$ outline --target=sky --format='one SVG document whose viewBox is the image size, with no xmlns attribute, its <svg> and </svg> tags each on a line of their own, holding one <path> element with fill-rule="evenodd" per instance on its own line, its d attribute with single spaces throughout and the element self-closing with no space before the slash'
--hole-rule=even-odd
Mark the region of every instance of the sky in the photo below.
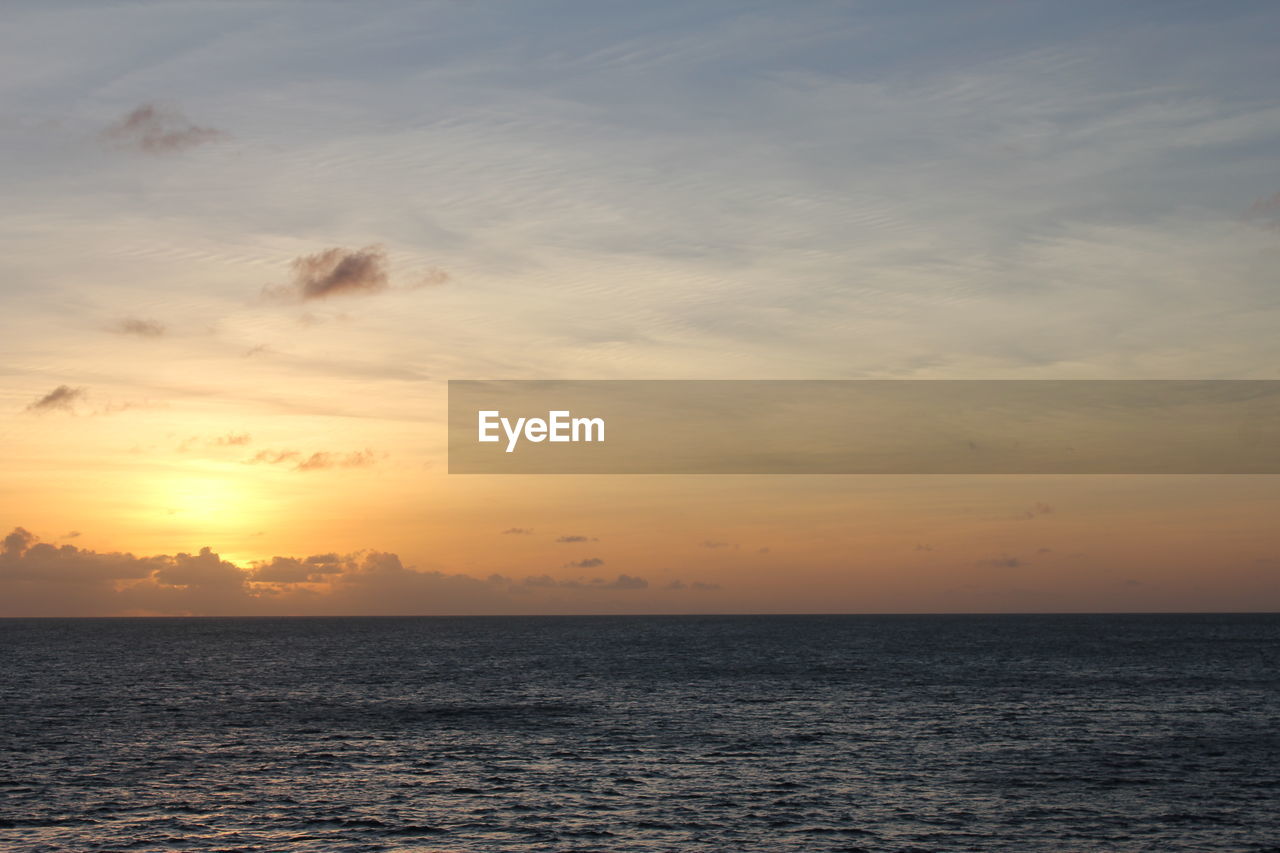
<svg viewBox="0 0 1280 853">
<path fill-rule="evenodd" d="M 0 8 L 0 536 L 0 615 L 1146 611 L 1280 610 L 1280 478 L 1265 476 L 450 476 L 446 471 L 446 379 L 1280 379 L 1280 107 L 1279 7 L 1267 2 L 485 3 L 18 2 Z"/>
</svg>

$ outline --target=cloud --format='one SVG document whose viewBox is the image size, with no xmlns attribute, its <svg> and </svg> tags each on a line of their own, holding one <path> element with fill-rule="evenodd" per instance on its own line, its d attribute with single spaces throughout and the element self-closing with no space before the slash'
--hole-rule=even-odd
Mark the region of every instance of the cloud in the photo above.
<svg viewBox="0 0 1280 853">
<path fill-rule="evenodd" d="M 564 535 L 557 538 L 554 542 L 561 543 L 574 543 L 595 542 L 600 541 L 595 537 L 589 537 L 582 535 Z"/>
<path fill-rule="evenodd" d="M 536 589 L 604 590 L 636 590 L 649 588 L 649 582 L 644 578 L 621 574 L 611 581 L 601 578 L 585 579 L 581 578 L 571 579 L 557 579 L 545 574 L 525 577 L 522 582 L 523 586 Z"/>
<path fill-rule="evenodd" d="M 350 555 L 318 554 L 304 558 L 278 557 L 242 569 L 206 546 L 195 553 L 141 557 L 128 553 L 101 553 L 73 546 L 42 543 L 28 529 L 17 527 L 0 541 L 0 616 L 160 614 L 188 615 L 271 614 L 414 614 L 480 612 L 513 612 L 522 601 L 493 585 L 467 575 L 422 571 L 404 565 L 397 554 L 369 550 Z"/>
<path fill-rule="evenodd" d="M 625 574 L 621 574 L 614 580 L 603 585 L 606 589 L 629 590 L 635 590 L 648 588 L 648 581 L 640 577 L 635 577 Z"/>
<path fill-rule="evenodd" d="M 29 546 L 37 539 L 32 533 L 21 527 L 16 527 L 13 531 L 4 538 L 0 544 L 0 553 L 5 555 L 14 554 L 19 555 L 26 551 Z"/>
<path fill-rule="evenodd" d="M 303 301 L 321 299 L 336 295 L 377 293 L 389 287 L 386 249 L 379 245 L 371 245 L 361 249 L 351 250 L 335 247 L 297 258 L 292 262 L 293 280 L 291 284 L 267 288 L 264 292 L 270 296 L 289 298 Z"/>
<path fill-rule="evenodd" d="M 593 558 L 585 558 L 581 560 L 568 562 L 563 566 L 566 568 L 592 568 L 604 565 L 604 560 L 600 558 L 591 557 Z"/>
<path fill-rule="evenodd" d="M 262 291 L 265 298 L 287 301 L 302 302 L 325 299 L 337 295 L 372 295 L 392 288 L 391 273 L 386 248 L 378 243 L 358 249 L 332 247 L 313 254 L 298 257 L 291 262 L 292 280 L 287 284 L 265 286 Z M 448 273 L 436 268 L 430 268 L 416 279 L 406 284 L 402 282 L 397 289 L 412 290 L 445 284 L 451 279 Z M 321 319 L 306 314 L 302 319 L 305 324 L 312 325 Z"/>
<path fill-rule="evenodd" d="M 329 576 L 356 569 L 357 565 L 355 555 L 340 556 L 333 553 L 318 555 L 312 555 L 302 559 L 290 557 L 276 556 L 269 561 L 254 564 L 249 579 L 255 582 L 266 583 L 311 583 L 325 580 Z"/>
<path fill-rule="evenodd" d="M 248 445 L 251 441 L 251 436 L 247 433 L 229 433 L 222 436 L 216 436 L 203 439 L 204 445 L 210 447 L 231 447 Z M 178 452 L 186 452 L 202 442 L 200 436 L 190 436 L 182 441 L 177 448 Z M 253 461 L 269 461 L 267 457 L 260 460 L 255 457 Z"/>
<path fill-rule="evenodd" d="M 1017 568 L 1026 566 L 1027 562 L 1018 556 L 1004 556 L 977 561 L 975 565 L 980 567 L 997 568 Z"/>
<path fill-rule="evenodd" d="M 195 555 L 180 553 L 172 557 L 150 557 L 146 562 L 159 565 L 152 575 L 157 583 L 169 586 L 198 587 L 242 587 L 245 578 L 244 573 L 232 563 L 222 560 L 206 546 Z"/>
<path fill-rule="evenodd" d="M 16 527 L 0 541 L 0 616 L 160 614 L 193 615 L 364 615 L 545 612 L 548 593 L 582 593 L 581 606 L 590 609 L 593 593 L 634 592 L 651 588 L 647 578 L 623 573 L 612 577 L 555 578 L 549 575 L 529 576 L 518 582 L 497 572 L 485 578 L 419 569 L 405 564 L 396 553 L 368 550 L 346 553 L 319 553 L 304 557 L 279 555 L 242 566 L 225 559 L 210 547 L 169 555 L 141 556 L 44 543 L 28 529 Z M 663 588 L 670 590 L 707 591 L 720 588 L 716 583 L 674 581 Z M 550 599 L 563 605 L 564 597 Z"/>
<path fill-rule="evenodd" d="M 1248 214 L 1250 218 L 1265 220 L 1273 226 L 1280 225 L 1280 191 L 1268 197 L 1260 199 L 1251 206 Z"/>
<path fill-rule="evenodd" d="M 376 464 L 376 456 L 369 450 L 342 454 L 337 454 L 325 452 L 314 453 L 296 466 L 295 470 L 303 471 L 316 470 L 323 470 L 338 467 L 344 468 L 367 467 Z"/>
<path fill-rule="evenodd" d="M 532 529 L 516 527 L 511 527 L 502 531 L 502 535 L 532 535 L 533 531 Z"/>
<path fill-rule="evenodd" d="M 678 590 L 690 589 L 699 592 L 708 592 L 714 590 L 720 589 L 720 584 L 716 583 L 706 583 L 702 581 L 695 581 L 692 583 L 686 583 L 681 580 L 674 580 L 666 585 L 665 589 Z"/>
<path fill-rule="evenodd" d="M 560 582 L 548 575 L 544 574 L 539 576 L 528 576 L 523 579 L 522 584 L 528 587 L 539 588 L 553 588 L 559 586 Z"/>
<path fill-rule="evenodd" d="M 409 289 L 417 289 L 442 285 L 450 281 L 451 277 L 449 273 L 441 269 L 432 267 L 428 269 L 419 276 L 416 281 L 408 285 Z"/>
<path fill-rule="evenodd" d="M 225 138 L 227 134 L 214 128 L 194 124 L 175 108 L 153 104 L 143 104 L 103 131 L 102 138 L 114 144 L 152 154 L 166 154 L 179 152 Z"/>
<path fill-rule="evenodd" d="M 326 470 L 336 468 L 353 468 L 374 466 L 377 461 L 377 455 L 371 450 L 358 451 L 346 453 L 337 453 L 324 451 L 312 453 L 308 456 L 297 450 L 268 450 L 260 451 L 248 460 L 245 464 L 262 464 L 277 465 L 292 462 L 296 463 L 291 470 L 304 471 Z"/>
<path fill-rule="evenodd" d="M 1020 520 L 1029 520 L 1054 513 L 1054 507 L 1042 502 L 1037 502 L 1031 506 L 1028 510 L 1016 517 Z"/>
<path fill-rule="evenodd" d="M 156 338 L 164 336 L 166 332 L 165 326 L 157 321 L 133 317 L 128 317 L 120 320 L 112 326 L 112 331 L 122 334 L 148 338 Z"/>
<path fill-rule="evenodd" d="M 272 450 L 261 450 L 246 462 L 249 464 L 279 464 L 301 458 L 301 452 L 294 450 L 286 450 L 282 451 Z"/>
<path fill-rule="evenodd" d="M 72 411 L 75 403 L 83 399 L 87 393 L 84 388 L 75 388 L 65 385 L 59 385 L 58 387 L 30 404 L 26 407 L 26 411 L 44 412 L 51 411 Z"/>
</svg>

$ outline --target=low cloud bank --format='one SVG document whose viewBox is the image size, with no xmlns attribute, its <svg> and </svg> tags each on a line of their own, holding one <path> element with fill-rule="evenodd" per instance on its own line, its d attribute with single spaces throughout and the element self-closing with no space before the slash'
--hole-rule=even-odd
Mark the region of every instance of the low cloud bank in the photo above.
<svg viewBox="0 0 1280 853">
<path fill-rule="evenodd" d="M 242 566 L 224 559 L 210 548 L 170 555 L 139 556 L 126 552 L 99 552 L 66 544 L 43 542 L 26 528 L 16 527 L 0 541 L 0 616 L 93 616 L 142 614 L 189 615 L 390 615 L 540 612 L 540 594 L 581 595 L 585 609 L 611 595 L 632 596 L 652 589 L 647 579 L 622 573 L 609 579 L 527 577 L 521 583 L 497 574 L 488 579 L 405 566 L 396 553 L 369 550 L 348 554 L 324 553 L 301 557 L 278 556 Z M 710 584 L 664 586 L 662 592 L 712 589 Z"/>
</svg>

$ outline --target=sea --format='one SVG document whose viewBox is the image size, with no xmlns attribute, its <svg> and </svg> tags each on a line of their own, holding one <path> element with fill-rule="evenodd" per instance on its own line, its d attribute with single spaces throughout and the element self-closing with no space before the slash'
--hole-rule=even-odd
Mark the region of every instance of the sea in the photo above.
<svg viewBox="0 0 1280 853">
<path fill-rule="evenodd" d="M 969 615 L 897 616 L 0 619 L 0 851 L 69 851 L 775 851 L 1280 851 L 1280 615 Z"/>
</svg>

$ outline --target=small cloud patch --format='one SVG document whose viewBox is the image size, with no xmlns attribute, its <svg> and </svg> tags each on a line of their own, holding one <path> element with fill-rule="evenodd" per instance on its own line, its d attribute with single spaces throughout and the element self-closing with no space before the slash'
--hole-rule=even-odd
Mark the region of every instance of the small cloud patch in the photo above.
<svg viewBox="0 0 1280 853">
<path fill-rule="evenodd" d="M 31 403 L 26 407 L 26 411 L 37 412 L 64 411 L 70 412 L 74 410 L 74 405 L 85 398 L 88 394 L 84 388 L 75 388 L 65 385 L 60 385 L 54 389 Z"/>
</svg>

